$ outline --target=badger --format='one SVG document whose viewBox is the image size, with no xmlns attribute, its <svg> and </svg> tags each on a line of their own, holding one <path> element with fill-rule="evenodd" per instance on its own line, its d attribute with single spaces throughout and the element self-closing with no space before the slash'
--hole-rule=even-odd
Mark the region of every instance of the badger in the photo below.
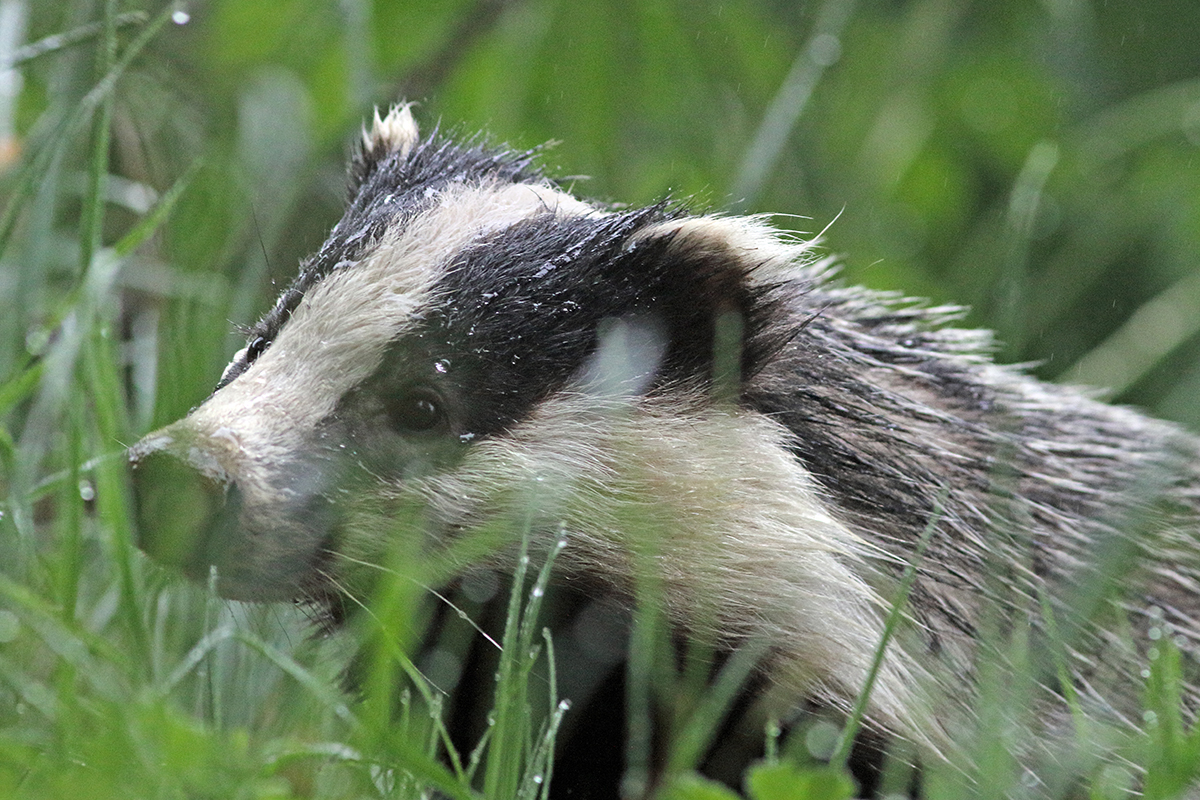
<svg viewBox="0 0 1200 800">
<path fill-rule="evenodd" d="M 210 396 L 186 417 L 145 437 L 129 450 L 142 549 L 237 601 L 301 601 L 336 610 L 359 603 L 397 541 L 441 564 L 429 584 L 449 582 L 472 569 L 513 570 L 520 548 L 511 536 L 481 548 L 456 545 L 499 520 L 522 519 L 529 552 L 547 554 L 562 540 L 552 579 L 627 604 L 651 571 L 663 615 L 680 636 L 710 643 L 721 654 L 755 642 L 763 649 L 755 689 L 782 710 L 817 707 L 846 713 L 874 672 L 866 713 L 868 729 L 911 743 L 926 759 L 950 752 L 968 711 L 985 626 L 1061 641 L 1071 690 L 1089 711 L 1136 726 L 1139 674 L 1162 631 L 1189 653 L 1200 643 L 1200 439 L 1174 426 L 993 362 L 990 333 L 954 327 L 964 311 L 839 283 L 834 262 L 763 218 L 700 212 L 672 200 L 633 210 L 580 200 L 545 174 L 538 154 L 439 131 L 422 137 L 407 104 L 373 120 L 352 160 L 347 212 L 233 358 Z M 1047 677 L 1045 726 L 1065 720 L 1064 687 Z M 904 623 L 881 652 L 887 618 L 901 603 Z"/>
</svg>

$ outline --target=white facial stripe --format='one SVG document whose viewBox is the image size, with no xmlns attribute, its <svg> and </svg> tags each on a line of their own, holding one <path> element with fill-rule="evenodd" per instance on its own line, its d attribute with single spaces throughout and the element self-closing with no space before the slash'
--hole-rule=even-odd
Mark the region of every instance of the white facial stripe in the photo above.
<svg viewBox="0 0 1200 800">
<path fill-rule="evenodd" d="M 524 184 L 469 186 L 458 184 L 446 189 L 432 208 L 386 236 L 360 263 L 328 276 L 305 296 L 271 345 L 247 371 L 193 413 L 193 422 L 202 430 L 214 430 L 220 426 L 235 426 L 239 435 L 278 445 L 283 438 L 294 444 L 296 434 L 307 430 L 332 411 L 345 391 L 366 379 L 377 367 L 388 343 L 412 325 L 417 312 L 432 301 L 431 291 L 454 255 L 478 239 L 540 214 L 582 215 L 599 213 L 590 206 L 550 187 Z"/>
</svg>

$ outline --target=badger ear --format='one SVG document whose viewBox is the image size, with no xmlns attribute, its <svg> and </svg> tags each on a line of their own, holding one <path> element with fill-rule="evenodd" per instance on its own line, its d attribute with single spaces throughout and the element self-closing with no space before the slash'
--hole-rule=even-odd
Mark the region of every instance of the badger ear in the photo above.
<svg viewBox="0 0 1200 800">
<path fill-rule="evenodd" d="M 769 225 L 764 216 L 684 216 L 644 228 L 636 237 L 636 241 L 650 241 L 656 238 L 668 239 L 673 254 L 718 265 L 709 268 L 725 281 L 725 286 L 744 282 L 750 284 L 775 284 L 799 279 L 809 281 L 829 270 L 829 262 L 813 258 L 813 251 L 818 239 L 803 240 L 782 232 Z"/>
<path fill-rule="evenodd" d="M 393 105 L 386 116 L 381 119 L 378 107 L 375 108 L 372 125 L 369 131 L 363 126 L 363 158 L 378 159 L 392 153 L 397 153 L 402 157 L 407 155 L 418 141 L 419 131 L 411 112 L 412 102 Z"/>
<path fill-rule="evenodd" d="M 707 375 L 716 380 L 728 380 L 720 375 L 739 374 L 743 380 L 755 375 L 793 336 L 788 314 L 797 293 L 807 290 L 808 284 L 800 278 L 806 245 L 786 242 L 777 231 L 751 217 L 685 216 L 644 227 L 632 238 L 629 267 L 643 276 L 652 276 L 669 337 L 664 369 L 676 377 Z"/>
</svg>

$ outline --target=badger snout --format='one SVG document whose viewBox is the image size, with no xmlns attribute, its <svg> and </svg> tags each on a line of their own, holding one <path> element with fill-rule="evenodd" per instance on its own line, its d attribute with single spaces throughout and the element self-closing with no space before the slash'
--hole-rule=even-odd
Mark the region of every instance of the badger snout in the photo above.
<svg viewBox="0 0 1200 800">
<path fill-rule="evenodd" d="M 244 477 L 229 463 L 228 444 L 220 434 L 202 435 L 187 427 L 184 421 L 146 437 L 128 451 L 134 493 L 138 547 L 160 564 L 181 571 L 193 581 L 206 582 L 215 576 L 216 591 L 230 599 L 259 601 L 293 599 L 302 596 L 313 564 L 319 562 L 332 527 L 328 502 L 319 488 L 321 469 L 307 469 L 308 481 L 283 491 L 263 487 Z"/>
<path fill-rule="evenodd" d="M 167 434 L 149 436 L 129 450 L 129 456 L 135 501 L 138 546 L 155 560 L 167 566 L 180 569 L 192 579 L 201 581 L 207 578 L 212 565 L 220 566 L 228 563 L 227 551 L 242 505 L 240 490 L 229 474 L 210 455 Z"/>
</svg>

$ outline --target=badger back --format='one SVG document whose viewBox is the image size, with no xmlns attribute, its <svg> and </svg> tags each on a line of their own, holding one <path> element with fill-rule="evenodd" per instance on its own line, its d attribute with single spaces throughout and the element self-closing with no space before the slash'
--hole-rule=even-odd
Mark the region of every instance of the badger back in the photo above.
<svg viewBox="0 0 1200 800">
<path fill-rule="evenodd" d="M 1197 439 L 1171 427 L 990 363 L 988 336 L 948 326 L 960 312 L 833 283 L 828 265 L 760 219 L 696 215 L 673 203 L 622 211 L 579 201 L 542 175 L 530 154 L 435 134 L 422 139 L 406 106 L 373 124 L 354 163 L 347 213 L 275 306 L 252 330 L 211 396 L 188 416 L 131 448 L 143 549 L 234 598 L 335 600 L 357 591 L 399 536 L 431 553 L 498 518 L 526 517 L 535 548 L 567 535 L 559 572 L 628 596 L 638 552 L 650 535 L 667 614 L 682 630 L 728 648 L 751 638 L 768 643 L 765 670 L 788 704 L 807 699 L 845 708 L 865 682 L 900 575 L 930 531 L 911 601 L 912 635 L 888 652 L 872 696 L 871 717 L 880 726 L 935 746 L 946 737 L 928 692 L 947 676 L 970 675 L 981 608 L 996 600 L 1011 608 L 1047 597 L 1079 631 L 1071 643 L 1080 679 L 1090 680 L 1111 649 L 1118 675 L 1137 668 L 1138 651 L 1075 611 L 1069 588 L 1107 552 L 1137 552 L 1127 589 L 1103 600 L 1143 630 L 1162 612 L 1188 642 L 1196 638 Z M 476 558 L 503 567 L 515 550 L 503 543 Z M 183 494 L 205 510 L 181 519 L 170 511 Z"/>
</svg>

